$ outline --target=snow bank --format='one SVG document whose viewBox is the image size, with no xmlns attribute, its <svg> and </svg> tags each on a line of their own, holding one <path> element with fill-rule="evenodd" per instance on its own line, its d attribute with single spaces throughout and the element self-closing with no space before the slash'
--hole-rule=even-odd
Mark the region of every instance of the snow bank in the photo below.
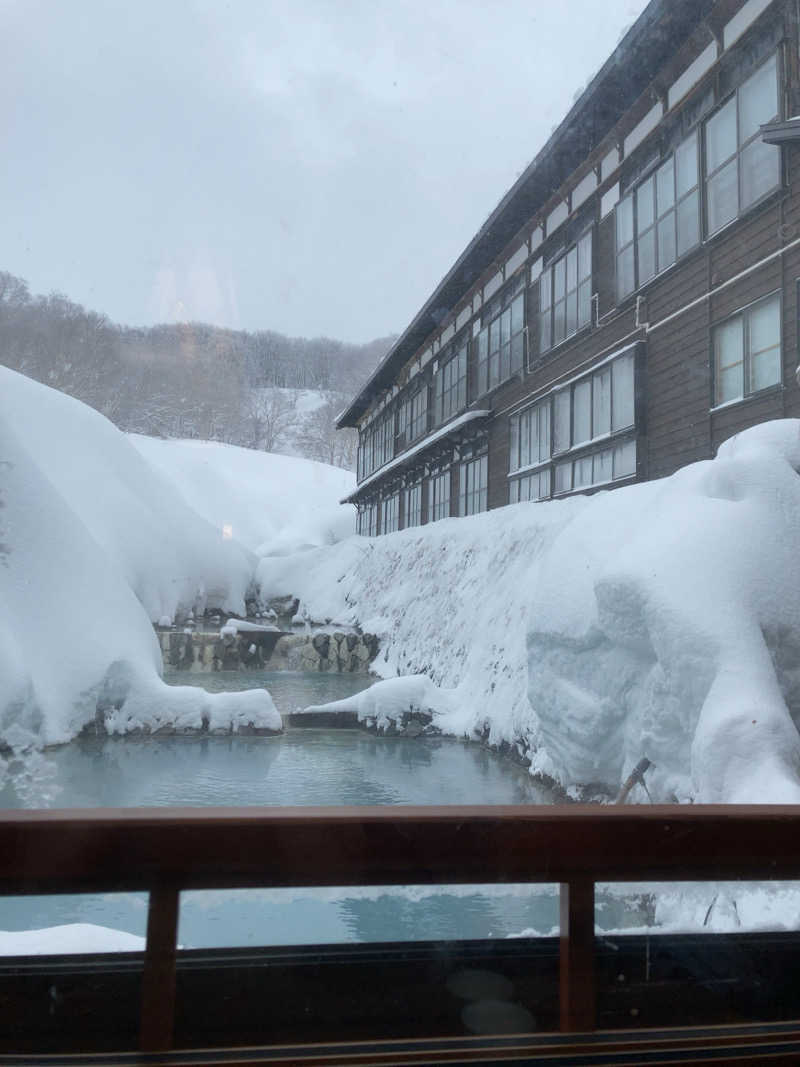
<svg viewBox="0 0 800 1067">
<path fill-rule="evenodd" d="M 218 531 L 191 510 L 106 419 L 77 401 L 0 366 L 0 599 L 0 742 L 21 754 L 37 744 L 67 741 L 100 715 L 109 730 L 156 729 L 176 722 L 185 727 L 238 728 L 243 725 L 280 729 L 280 718 L 268 694 L 209 694 L 190 686 L 184 690 L 164 685 L 159 678 L 162 656 L 150 621 L 183 609 L 200 609 L 208 603 L 230 611 L 243 610 L 245 593 L 252 580 L 255 558 L 236 541 L 224 542 Z"/>
<path fill-rule="evenodd" d="M 0 931 L 0 956 L 66 955 L 111 952 L 139 952 L 145 949 L 145 938 L 122 931 L 91 924 L 75 923 L 24 931 Z"/>
<path fill-rule="evenodd" d="M 212 442 L 161 440 L 130 434 L 129 439 L 139 453 L 169 481 L 172 492 L 211 524 L 221 536 L 232 538 L 259 555 L 280 555 L 305 548 L 335 543 L 353 534 L 355 529 L 355 508 L 337 503 L 355 487 L 355 475 L 339 468 L 305 459 L 256 451 Z"/>
<path fill-rule="evenodd" d="M 383 655 L 372 667 L 386 677 L 422 673 L 449 691 L 440 702 L 428 693 L 439 726 L 447 732 L 514 743 L 532 758 L 532 771 L 550 775 L 568 788 L 595 784 L 614 792 L 644 755 L 655 765 L 646 778 L 653 798 L 721 802 L 800 802 L 800 793 L 800 563 L 800 422 L 784 420 L 755 427 L 726 443 L 715 460 L 693 465 L 664 480 L 562 501 L 517 505 L 471 518 L 446 521 L 376 539 L 354 538 L 335 547 L 259 564 L 258 577 L 264 595 L 298 595 L 309 617 L 358 624 L 380 637 Z"/>
<path fill-rule="evenodd" d="M 453 708 L 454 692 L 438 687 L 424 674 L 386 679 L 376 683 L 370 687 L 342 700 L 306 707 L 303 712 L 354 712 L 360 722 L 366 722 L 382 731 L 390 724 L 400 723 L 405 715 L 420 715 L 431 720 L 441 721 Z"/>
</svg>

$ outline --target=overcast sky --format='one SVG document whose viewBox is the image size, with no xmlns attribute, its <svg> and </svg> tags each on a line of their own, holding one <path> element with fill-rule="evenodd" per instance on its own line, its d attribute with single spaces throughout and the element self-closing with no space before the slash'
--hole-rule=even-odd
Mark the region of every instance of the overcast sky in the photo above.
<svg viewBox="0 0 800 1067">
<path fill-rule="evenodd" d="M 56 289 L 122 323 L 201 320 L 228 326 L 361 341 L 402 330 L 620 38 L 646 0 L 346 0 L 78 0 L 0 0 L 0 268 L 26 278 L 36 293 Z"/>
</svg>

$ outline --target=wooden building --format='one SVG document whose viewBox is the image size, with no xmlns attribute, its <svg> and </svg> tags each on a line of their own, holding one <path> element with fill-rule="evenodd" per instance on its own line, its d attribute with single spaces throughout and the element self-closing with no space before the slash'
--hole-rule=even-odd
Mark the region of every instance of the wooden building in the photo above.
<svg viewBox="0 0 800 1067">
<path fill-rule="evenodd" d="M 358 505 L 360 533 L 375 534 L 526 500 L 546 499 L 668 475 L 682 465 L 710 457 L 730 434 L 767 419 L 800 415 L 800 389 L 795 381 L 800 254 L 800 116 L 800 4 L 790 0 L 652 0 L 538 155 L 505 196 L 338 421 L 359 431 L 358 488 L 348 499 Z"/>
</svg>

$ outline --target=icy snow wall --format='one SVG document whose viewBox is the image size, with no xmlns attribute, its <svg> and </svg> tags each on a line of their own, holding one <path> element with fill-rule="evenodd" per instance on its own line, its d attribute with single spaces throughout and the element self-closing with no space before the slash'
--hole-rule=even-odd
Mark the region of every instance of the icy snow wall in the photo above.
<svg viewBox="0 0 800 1067">
<path fill-rule="evenodd" d="M 375 539 L 354 538 L 337 547 L 259 564 L 259 578 L 264 594 L 297 594 L 311 618 L 359 624 L 380 636 L 384 655 L 372 666 L 388 677 L 423 672 L 448 690 L 436 720 L 442 730 L 516 744 L 532 758 L 532 771 L 545 773 L 569 788 L 594 784 L 614 792 L 643 755 L 655 764 L 647 779 L 654 798 L 719 802 L 800 802 L 800 739 L 793 718 L 800 715 L 800 422 L 787 420 L 755 427 L 726 443 L 715 460 L 690 466 L 664 480 L 562 501 L 517 505 L 475 517 L 447 521 Z"/>
<path fill-rule="evenodd" d="M 224 541 L 220 532 L 191 510 L 110 422 L 87 406 L 0 366 L 0 700 L 0 741 L 19 751 L 34 744 L 67 741 L 101 711 L 110 732 L 159 727 L 234 729 L 249 725 L 279 730 L 280 718 L 264 690 L 243 694 L 209 694 L 193 687 L 169 687 L 160 682 L 161 657 L 151 620 L 208 603 L 233 611 L 242 610 L 256 558 L 234 540 Z"/>
</svg>

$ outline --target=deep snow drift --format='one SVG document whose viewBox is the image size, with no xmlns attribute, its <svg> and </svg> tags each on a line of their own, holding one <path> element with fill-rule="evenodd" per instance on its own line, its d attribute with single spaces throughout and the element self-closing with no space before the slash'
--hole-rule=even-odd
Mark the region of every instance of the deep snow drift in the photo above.
<svg viewBox="0 0 800 1067">
<path fill-rule="evenodd" d="M 721 802 L 800 802 L 800 738 L 795 725 L 800 713 L 800 422 L 784 420 L 755 427 L 726 443 L 715 460 L 690 466 L 661 481 L 555 502 L 517 505 L 467 519 L 449 520 L 375 539 L 353 538 L 336 547 L 259 563 L 259 578 L 263 594 L 296 594 L 310 618 L 358 624 L 381 638 L 383 654 L 373 667 L 387 677 L 424 673 L 445 689 L 434 719 L 441 730 L 516 744 L 532 759 L 532 771 L 547 774 L 569 788 L 596 784 L 614 793 L 642 756 L 655 764 L 646 779 L 653 798 Z M 390 691 L 358 696 L 362 716 L 370 699 L 388 718 L 414 708 L 416 698 L 401 685 Z M 437 704 L 435 691 L 425 690 L 424 703 Z"/>
<path fill-rule="evenodd" d="M 171 727 L 225 731 L 250 727 L 280 729 L 280 718 L 267 691 L 209 694 L 195 687 L 168 687 L 160 681 L 161 655 L 151 623 L 184 612 L 213 608 L 243 613 L 258 557 L 250 548 L 266 537 L 273 550 L 280 539 L 295 546 L 328 542 L 352 525 L 352 508 L 340 508 L 346 519 L 338 526 L 330 517 L 339 496 L 351 483 L 343 472 L 307 461 L 260 455 L 221 446 L 130 440 L 94 409 L 0 366 L 0 743 L 22 753 L 39 744 L 67 741 L 100 714 L 110 732 Z M 178 493 L 172 477 L 185 478 L 184 492 Z M 193 506 L 202 502 L 204 477 L 208 487 L 201 513 Z M 223 513 L 234 530 L 220 528 Z M 286 532 L 292 506 L 293 531 Z"/>
</svg>

